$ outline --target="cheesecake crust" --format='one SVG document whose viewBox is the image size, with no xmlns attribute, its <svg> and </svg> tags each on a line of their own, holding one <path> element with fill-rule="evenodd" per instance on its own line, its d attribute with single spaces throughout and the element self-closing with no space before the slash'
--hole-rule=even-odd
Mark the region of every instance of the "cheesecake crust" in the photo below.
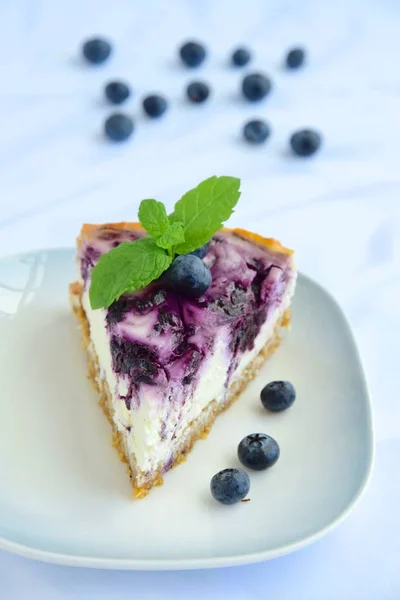
<svg viewBox="0 0 400 600">
<path fill-rule="evenodd" d="M 122 231 L 145 232 L 140 223 L 136 222 L 116 222 L 118 223 L 99 224 L 83 224 L 80 234 L 77 239 L 78 248 L 81 246 L 83 241 L 87 242 L 94 241 L 99 233 L 118 231 Z M 273 238 L 267 238 L 260 235 L 241 228 L 232 229 L 223 227 L 221 231 L 230 232 L 259 246 L 264 247 L 273 252 L 292 256 L 294 251 L 284 246 L 278 241 Z"/>
<path fill-rule="evenodd" d="M 113 419 L 112 397 L 107 382 L 99 377 L 99 362 L 90 340 L 90 327 L 82 303 L 83 286 L 79 281 L 71 284 L 69 290 L 72 309 L 81 329 L 82 344 L 87 356 L 89 372 L 88 376 L 99 396 L 99 404 L 112 426 L 112 442 L 122 461 L 126 463 L 133 488 L 133 495 L 136 499 L 145 497 L 154 486 L 163 485 L 163 475 L 162 464 L 158 470 L 147 473 L 141 471 L 136 465 L 134 456 L 128 452 L 122 434 L 117 428 Z M 244 371 L 239 380 L 235 381 L 228 390 L 224 403 L 217 404 L 215 400 L 210 403 L 195 420 L 190 423 L 182 434 L 182 444 L 171 460 L 170 469 L 185 460 L 197 440 L 206 438 L 217 416 L 229 407 L 232 403 L 238 399 L 250 381 L 254 379 L 263 363 L 275 350 L 279 346 L 281 329 L 290 326 L 290 310 L 287 309 L 277 324 L 272 337 Z M 88 235 L 93 227 L 97 230 L 100 226 L 92 226 L 84 225 L 81 234 Z M 131 223 L 116 224 L 128 229 L 133 228 Z M 115 223 L 111 227 L 116 228 Z"/>
</svg>

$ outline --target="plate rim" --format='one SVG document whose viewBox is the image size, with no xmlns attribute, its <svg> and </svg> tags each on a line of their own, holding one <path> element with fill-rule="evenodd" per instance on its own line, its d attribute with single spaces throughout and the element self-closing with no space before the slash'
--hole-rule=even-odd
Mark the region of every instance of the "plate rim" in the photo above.
<svg viewBox="0 0 400 600">
<path fill-rule="evenodd" d="M 370 482 L 375 459 L 375 438 L 371 394 L 353 329 L 343 309 L 330 291 L 311 277 L 299 271 L 298 276 L 327 297 L 340 315 L 347 328 L 350 340 L 353 346 L 355 358 L 358 364 L 365 394 L 368 422 L 367 429 L 369 442 L 369 450 L 367 468 L 357 490 L 349 504 L 328 524 L 313 534 L 291 543 L 283 545 L 273 549 L 230 556 L 180 559 L 175 558 L 169 559 L 106 558 L 55 552 L 48 550 L 42 550 L 28 545 L 19 543 L 0 535 L 0 549 L 27 558 L 47 563 L 68 566 L 115 570 L 152 571 L 171 571 L 209 569 L 254 564 L 277 558 L 304 548 L 318 541 L 333 530 L 345 520 L 364 494 Z M 8 255 L 0 256 L 0 263 L 22 257 L 28 254 L 74 252 L 74 247 L 55 247 L 34 249 Z"/>
</svg>

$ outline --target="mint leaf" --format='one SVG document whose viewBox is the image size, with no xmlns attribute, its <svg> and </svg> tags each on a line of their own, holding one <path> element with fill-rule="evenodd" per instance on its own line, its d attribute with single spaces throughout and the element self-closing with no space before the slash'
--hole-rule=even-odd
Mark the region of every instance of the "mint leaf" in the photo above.
<svg viewBox="0 0 400 600">
<path fill-rule="evenodd" d="M 153 199 L 146 199 L 141 201 L 138 213 L 140 223 L 147 232 L 151 238 L 156 239 L 164 234 L 169 226 L 169 222 L 164 204 Z"/>
<path fill-rule="evenodd" d="M 107 308 L 124 293 L 141 289 L 157 278 L 170 266 L 172 259 L 165 251 L 157 246 L 154 241 L 149 238 L 141 238 L 134 242 L 124 242 L 117 247 L 102 255 L 92 271 L 89 296 L 92 309 Z"/>
<path fill-rule="evenodd" d="M 164 204 L 153 199 L 147 199 L 142 201 L 139 207 L 139 219 L 141 224 L 150 236 L 158 246 L 171 252 L 174 245 L 184 243 L 184 238 L 183 225 L 178 222 L 170 223 L 166 211 Z"/>
<path fill-rule="evenodd" d="M 159 237 L 155 241 L 158 246 L 165 249 L 170 251 L 175 245 L 183 243 L 185 239 L 184 234 L 184 228 L 182 223 L 178 222 L 173 223 L 169 224 L 167 230 Z"/>
<path fill-rule="evenodd" d="M 185 241 L 174 247 L 174 251 L 179 254 L 186 254 L 200 247 L 210 240 L 214 233 L 220 229 L 224 221 L 229 218 L 240 197 L 240 179 L 226 176 L 218 177 L 214 176 L 207 179 L 188 192 L 175 204 L 174 211 L 170 217 L 171 222 L 179 222 L 183 223 Z"/>
</svg>

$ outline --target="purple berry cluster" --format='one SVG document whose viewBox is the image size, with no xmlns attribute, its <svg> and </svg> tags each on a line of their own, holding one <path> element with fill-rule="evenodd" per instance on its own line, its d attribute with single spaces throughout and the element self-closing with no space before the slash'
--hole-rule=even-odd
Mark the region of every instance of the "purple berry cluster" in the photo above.
<svg viewBox="0 0 400 600">
<path fill-rule="evenodd" d="M 273 89 L 271 78 L 261 72 L 249 72 L 243 78 L 241 84 L 241 92 L 245 100 L 252 103 L 259 102 L 269 95 Z M 319 132 L 309 129 L 300 129 L 292 134 L 289 143 L 292 152 L 297 156 L 306 157 L 313 155 L 321 146 L 322 138 Z M 123 112 L 115 112 L 107 118 L 104 124 L 104 132 L 107 138 L 115 142 L 121 142 L 130 138 L 134 130 L 134 122 L 132 118 Z M 82 55 L 87 62 L 93 65 L 100 65 L 107 61 L 112 54 L 112 46 L 110 42 L 102 38 L 93 38 L 85 41 L 82 47 Z M 190 40 L 181 45 L 178 52 L 180 61 L 189 69 L 195 69 L 202 65 L 207 58 L 207 49 L 201 42 Z M 265 143 L 271 132 L 269 124 L 260 119 L 254 119 L 245 123 L 242 130 L 243 139 L 253 145 L 259 145 Z M 108 102 L 114 105 L 121 105 L 132 95 L 131 88 L 125 81 L 113 81 L 106 84 L 104 91 L 105 96 Z M 158 119 L 167 112 L 169 104 L 167 99 L 161 94 L 152 94 L 143 98 L 142 107 L 147 116 L 152 119 Z M 186 86 L 187 100 L 195 104 L 202 104 L 210 98 L 211 92 L 210 86 L 204 81 L 195 79 Z M 303 66 L 306 59 L 306 54 L 303 48 L 295 47 L 288 51 L 284 59 L 284 65 L 287 70 L 296 70 Z M 229 61 L 232 67 L 237 68 L 247 67 L 252 59 L 252 52 L 247 47 L 238 47 L 232 53 Z"/>
<path fill-rule="evenodd" d="M 264 471 L 275 465 L 280 455 L 280 448 L 278 442 L 272 437 L 264 433 L 253 433 L 243 438 L 237 447 L 237 457 L 243 466 L 253 471 Z M 250 478 L 246 471 L 240 468 L 228 468 L 216 473 L 211 480 L 210 487 L 212 496 L 221 504 L 230 505 L 244 500 L 250 489 Z M 280 412 L 289 408 L 295 400 L 296 396 L 295 387 L 288 381 L 272 381 L 262 389 L 260 396 L 261 402 L 265 409 L 271 412 Z"/>
</svg>

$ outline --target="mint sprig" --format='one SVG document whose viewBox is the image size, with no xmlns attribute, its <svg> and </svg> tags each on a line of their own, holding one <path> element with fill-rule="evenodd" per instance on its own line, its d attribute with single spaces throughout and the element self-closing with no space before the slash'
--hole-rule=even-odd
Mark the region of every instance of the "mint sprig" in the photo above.
<svg viewBox="0 0 400 600">
<path fill-rule="evenodd" d="M 158 278 L 171 265 L 176 254 L 187 254 L 199 248 L 209 241 L 231 215 L 240 197 L 240 179 L 226 176 L 218 177 L 213 175 L 185 194 L 175 205 L 173 213 L 168 216 L 164 204 L 153 199 L 142 200 L 139 209 L 139 220 L 149 237 L 140 238 L 134 242 L 125 242 L 102 255 L 92 271 L 89 296 L 92 309 L 107 308 L 123 294 L 141 289 Z"/>
</svg>

